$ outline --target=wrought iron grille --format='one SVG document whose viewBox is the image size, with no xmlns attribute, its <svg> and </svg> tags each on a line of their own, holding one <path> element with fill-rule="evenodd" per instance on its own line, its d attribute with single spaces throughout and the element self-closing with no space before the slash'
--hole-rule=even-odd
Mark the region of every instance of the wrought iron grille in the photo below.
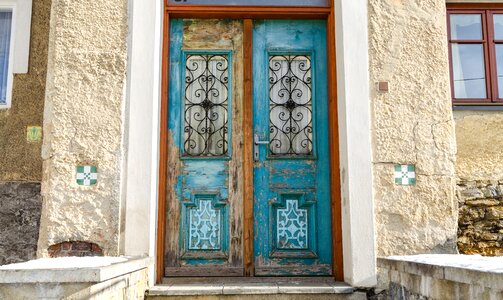
<svg viewBox="0 0 503 300">
<path fill-rule="evenodd" d="M 216 55 L 208 54 L 197 54 L 192 55 L 188 55 L 186 61 L 185 81 L 184 120 L 184 152 L 185 156 L 199 157 L 206 157 L 223 156 L 228 154 L 228 107 L 229 91 L 228 87 L 229 75 L 229 68 L 228 55 L 220 54 Z"/>
<path fill-rule="evenodd" d="M 270 57 L 269 62 L 269 92 L 270 124 L 269 128 L 270 134 L 270 154 L 274 156 L 307 156 L 312 154 L 313 148 L 313 129 L 311 61 L 310 55 L 275 55 Z"/>
</svg>

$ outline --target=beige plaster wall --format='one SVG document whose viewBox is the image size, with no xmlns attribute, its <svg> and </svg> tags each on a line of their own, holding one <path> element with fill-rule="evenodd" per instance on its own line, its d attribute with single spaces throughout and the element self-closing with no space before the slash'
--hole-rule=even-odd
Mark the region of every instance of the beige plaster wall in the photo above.
<svg viewBox="0 0 503 300">
<path fill-rule="evenodd" d="M 49 25 L 51 1 L 47 0 L 33 1 L 31 32 L 29 69 L 27 74 L 18 74 L 14 75 L 12 95 L 12 106 L 8 109 L 0 109 L 0 181 L 33 181 L 40 182 L 42 177 L 41 142 L 27 142 L 27 126 L 42 126 L 45 89 Z"/>
<path fill-rule="evenodd" d="M 71 240 L 86 241 L 98 244 L 104 251 L 105 255 L 119 255 L 120 216 L 121 204 L 121 170 L 123 163 L 123 140 L 124 90 L 126 73 L 128 16 L 127 11 L 128 0 L 104 0 L 96 1 L 74 0 L 53 0 L 50 27 L 47 87 L 44 116 L 43 171 L 42 194 L 44 199 L 38 251 L 38 256 L 46 256 L 49 245 Z M 76 165 L 95 165 L 98 169 L 98 184 L 90 187 L 78 186 L 75 179 Z"/>
<path fill-rule="evenodd" d="M 456 148 L 449 85 L 449 76 L 446 35 L 445 0 L 406 1 L 402 0 L 369 0 L 369 48 L 371 95 L 371 104 L 373 111 L 372 131 L 373 135 L 374 191 L 378 255 L 397 255 L 430 252 L 455 252 L 457 208 L 454 195 L 455 180 L 454 169 Z M 416 164 L 417 186 L 399 186 L 394 183 L 394 164 Z M 390 92 L 379 94 L 374 83 L 379 81 L 390 81 Z"/>
<path fill-rule="evenodd" d="M 456 125 L 457 155 L 456 174 L 458 179 L 466 181 L 479 181 L 492 180 L 496 181 L 503 180 L 503 140 L 502 136 L 503 130 L 503 112 L 477 111 L 455 111 L 454 114 Z"/>
</svg>

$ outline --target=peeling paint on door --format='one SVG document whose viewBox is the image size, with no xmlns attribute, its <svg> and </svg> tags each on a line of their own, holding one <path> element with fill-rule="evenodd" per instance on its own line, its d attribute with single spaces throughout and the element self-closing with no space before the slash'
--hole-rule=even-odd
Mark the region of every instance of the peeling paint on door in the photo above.
<svg viewBox="0 0 503 300">
<path fill-rule="evenodd" d="M 243 22 L 234 20 L 178 20 L 171 20 L 169 120 L 169 134 L 167 216 L 167 231 L 165 262 L 167 276 L 230 276 L 243 274 L 242 239 L 243 234 L 242 129 L 242 83 L 243 79 L 242 58 L 242 43 Z M 191 151 L 199 148 L 209 150 Z"/>
<path fill-rule="evenodd" d="M 328 109 L 326 55 L 326 25 L 324 21 L 275 21 L 256 21 L 253 33 L 254 85 L 254 133 L 263 141 L 259 150 L 259 157 L 254 166 L 254 216 L 255 224 L 254 231 L 255 275 L 262 276 L 286 276 L 331 275 L 332 271 L 330 195 L 329 190 Z"/>
</svg>

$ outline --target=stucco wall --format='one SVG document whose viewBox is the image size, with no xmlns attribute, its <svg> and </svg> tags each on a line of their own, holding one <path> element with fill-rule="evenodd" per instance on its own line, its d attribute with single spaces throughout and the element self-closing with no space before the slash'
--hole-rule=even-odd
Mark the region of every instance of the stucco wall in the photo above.
<svg viewBox="0 0 503 300">
<path fill-rule="evenodd" d="M 119 251 L 121 196 L 121 171 L 123 167 L 123 117 L 125 109 L 124 93 L 127 53 L 126 49 L 128 24 L 127 7 L 129 1 L 105 0 L 91 2 L 83 0 L 54 0 L 51 13 L 47 87 L 44 116 L 44 128 L 45 136 L 42 150 L 43 168 L 42 195 L 44 199 L 38 251 L 39 255 L 46 256 L 49 245 L 67 241 L 83 241 L 95 243 L 103 249 L 105 255 L 117 255 Z M 79 186 L 75 181 L 77 165 L 92 165 L 98 168 L 98 184 L 93 186 Z"/>
<path fill-rule="evenodd" d="M 14 75 L 12 95 L 12 106 L 8 109 L 0 109 L 0 181 L 40 181 L 42 176 L 41 142 L 27 142 L 27 126 L 42 126 L 45 89 L 50 10 L 51 0 L 33 0 L 29 69 L 27 74 L 18 74 Z"/>
<path fill-rule="evenodd" d="M 479 180 L 503 180 L 503 139 L 501 138 L 503 130 L 503 112 L 477 111 L 455 111 L 454 114 L 456 125 L 457 155 L 456 174 L 458 178 L 466 181 Z"/>
<path fill-rule="evenodd" d="M 454 169 L 456 148 L 450 95 L 445 13 L 445 0 L 404 1 L 400 0 L 369 0 L 369 20 L 371 103 L 373 114 L 372 130 L 373 134 L 374 192 L 378 255 L 397 255 L 430 252 L 455 252 L 457 205 L 454 195 L 455 180 Z M 399 186 L 394 183 L 394 164 L 416 164 L 417 184 L 413 186 Z M 389 81 L 390 91 L 386 93 L 378 93 L 375 84 L 379 81 Z"/>
</svg>

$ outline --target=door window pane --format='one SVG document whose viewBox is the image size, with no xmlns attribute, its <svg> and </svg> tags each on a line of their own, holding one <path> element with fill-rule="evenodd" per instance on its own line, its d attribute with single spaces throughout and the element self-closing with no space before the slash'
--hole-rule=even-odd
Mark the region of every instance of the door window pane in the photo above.
<svg viewBox="0 0 503 300">
<path fill-rule="evenodd" d="M 450 14 L 450 20 L 451 40 L 483 40 L 482 29 L 482 19 L 480 14 Z"/>
<path fill-rule="evenodd" d="M 11 34 L 12 11 L 0 11 L 0 104 L 6 104 L 7 100 L 7 87 L 9 75 L 9 69 L 8 71 Z"/>
<path fill-rule="evenodd" d="M 188 55 L 186 60 L 184 100 L 184 154 L 187 156 L 209 157 L 214 156 L 223 156 L 228 154 L 228 114 L 229 92 L 228 88 L 229 80 L 229 64 L 227 55 L 213 55 L 209 54 L 201 55 Z"/>
<path fill-rule="evenodd" d="M 311 57 L 307 55 L 276 55 L 269 58 L 269 84 L 270 126 L 269 130 L 270 150 L 270 155 L 311 155 L 313 150 L 312 97 Z"/>
<path fill-rule="evenodd" d="M 495 14 L 493 15 L 494 19 L 494 36 L 495 40 L 503 40 L 503 14 Z"/>
<path fill-rule="evenodd" d="M 475 99 L 483 99 L 487 98 L 486 91 L 486 84 L 484 58 L 483 48 L 483 44 L 452 44 L 452 61 L 453 69 L 454 91 L 454 97 L 458 99 L 468 98 Z"/>
</svg>

